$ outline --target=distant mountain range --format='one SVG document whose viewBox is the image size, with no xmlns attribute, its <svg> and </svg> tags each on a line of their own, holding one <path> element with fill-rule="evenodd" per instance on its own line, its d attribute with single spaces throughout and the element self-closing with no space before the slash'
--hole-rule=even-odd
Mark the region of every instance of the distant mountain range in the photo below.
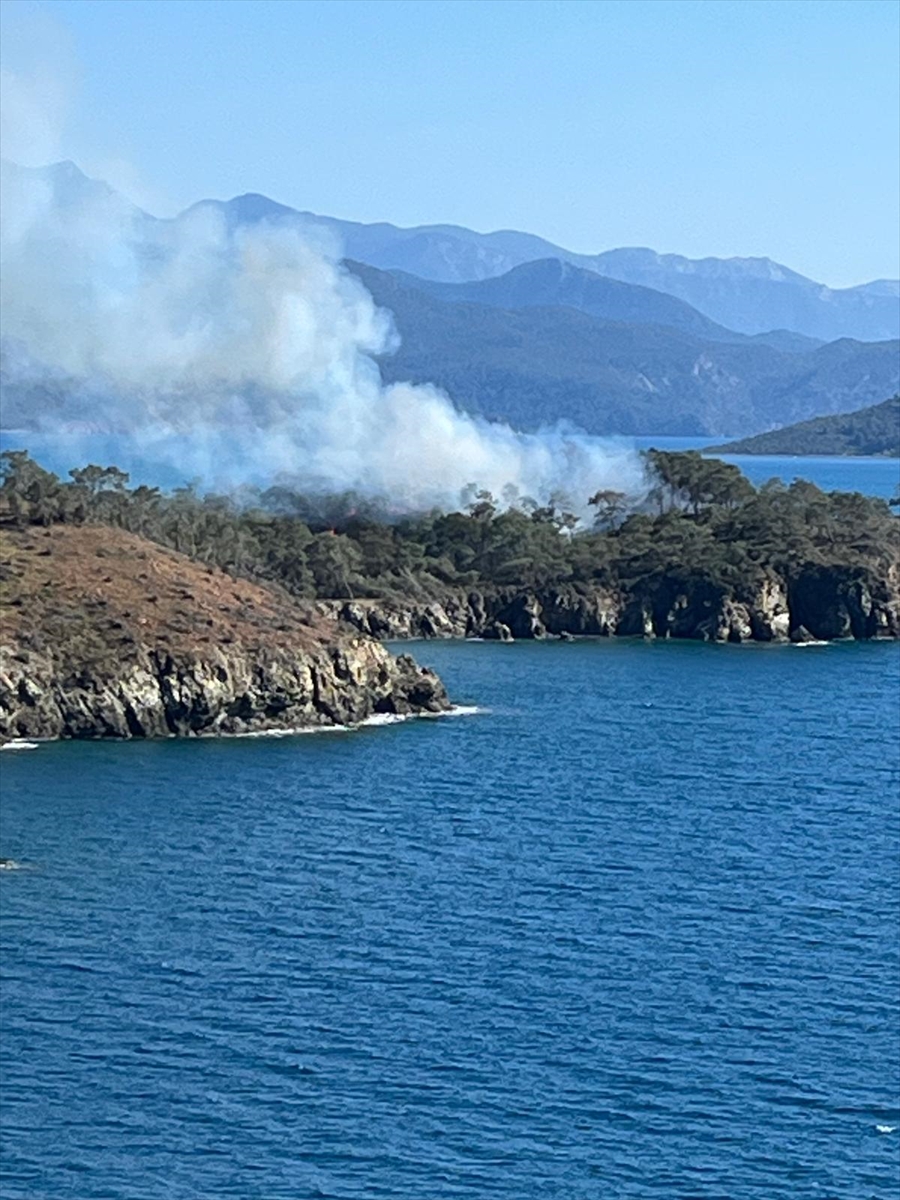
<svg viewBox="0 0 900 1200">
<path fill-rule="evenodd" d="M 817 418 L 717 447 L 709 447 L 709 451 L 733 454 L 788 455 L 840 455 L 900 457 L 900 394 L 881 403 L 852 412 Z"/>
<path fill-rule="evenodd" d="M 459 284 L 440 283 L 395 270 L 390 272 L 403 283 L 435 297 L 453 302 L 466 302 L 507 309 L 559 307 L 573 308 L 602 320 L 667 326 L 708 341 L 738 343 L 761 342 L 787 352 L 803 352 L 824 345 L 822 341 L 785 330 L 776 330 L 752 336 L 737 333 L 710 320 L 684 301 L 648 287 L 620 282 L 556 259 L 546 259 L 524 264 L 499 277 Z"/>
<path fill-rule="evenodd" d="M 485 236 L 443 225 L 406 231 L 390 225 L 361 225 L 297 212 L 262 196 L 246 195 L 226 202 L 204 201 L 190 208 L 214 207 L 233 229 L 266 220 L 331 231 L 342 239 L 352 269 L 380 304 L 392 311 L 402 340 L 398 352 L 381 360 L 385 379 L 437 383 L 461 408 L 529 430 L 565 419 L 595 434 L 734 437 L 878 402 L 900 388 L 900 346 L 894 341 L 854 340 L 846 336 L 826 342 L 808 330 L 825 325 L 826 310 L 871 338 L 875 328 L 896 328 L 897 286 L 885 281 L 834 293 L 766 260 L 689 260 L 655 256 L 646 251 L 611 251 L 593 258 L 568 254 L 533 236 L 508 232 Z M 4 422 L 21 424 L 44 405 L 60 414 L 66 411 L 65 382 L 33 379 L 4 386 Z M 73 207 L 116 196 L 105 184 L 87 179 L 72 163 L 61 163 L 39 172 L 60 205 Z M 719 296 L 719 310 L 744 306 L 740 321 L 724 325 L 713 312 L 675 293 L 675 279 L 706 282 L 707 296 Z M 782 289 L 782 306 L 771 305 L 771 319 L 753 321 L 761 289 Z M 820 315 L 810 322 L 781 320 L 786 310 Z M 609 277 L 613 271 L 644 276 L 634 281 Z M 13 180 L 19 168 L 4 166 L 4 176 Z M 157 218 L 132 210 L 143 221 Z"/>
<path fill-rule="evenodd" d="M 720 327 L 714 327 L 715 337 L 702 337 L 678 327 L 644 321 L 605 320 L 567 305 L 507 308 L 466 300 L 449 300 L 430 294 L 430 286 L 401 273 L 386 272 L 353 261 L 347 264 L 380 304 L 393 312 L 401 340 L 398 352 L 380 361 L 386 379 L 437 383 L 464 409 L 529 430 L 566 418 L 592 434 L 720 436 L 718 430 L 750 433 L 807 417 L 812 413 L 835 412 L 881 400 L 900 384 L 898 343 L 861 343 L 846 339 L 794 352 L 781 351 L 761 340 L 732 335 L 732 342 L 722 340 Z"/>
<path fill-rule="evenodd" d="M 824 341 L 847 337 L 866 342 L 900 338 L 900 281 L 879 280 L 848 289 L 831 289 L 766 258 L 692 259 L 642 248 L 613 249 L 594 255 L 577 254 L 530 234 L 510 230 L 483 234 L 462 227 L 441 225 L 401 228 L 387 223 L 363 224 L 291 209 L 260 195 L 248 194 L 225 202 L 203 201 L 220 207 L 234 225 L 287 217 L 331 229 L 340 239 L 347 257 L 384 269 L 398 269 L 430 281 L 454 284 L 498 277 L 525 263 L 552 258 L 621 282 L 648 287 L 686 302 L 708 319 L 731 330 L 750 335 L 782 329 Z"/>
</svg>

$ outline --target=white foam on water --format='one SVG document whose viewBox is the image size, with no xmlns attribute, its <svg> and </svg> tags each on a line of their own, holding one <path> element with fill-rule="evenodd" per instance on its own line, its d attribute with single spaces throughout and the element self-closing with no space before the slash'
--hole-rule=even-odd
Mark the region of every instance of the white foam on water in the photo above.
<svg viewBox="0 0 900 1200">
<path fill-rule="evenodd" d="M 324 733 L 350 732 L 353 727 L 340 724 L 329 725 L 279 728 L 216 734 L 210 735 L 226 738 L 256 739 L 263 738 L 281 738 Z"/>
<path fill-rule="evenodd" d="M 382 713 L 374 714 L 352 728 L 377 727 L 392 725 L 414 720 L 436 719 L 476 715 L 489 711 L 479 706 L 454 705 L 450 709 L 434 712 L 423 712 L 403 714 L 391 713 Z"/>
<path fill-rule="evenodd" d="M 419 714 L 376 713 L 358 723 L 354 728 L 373 727 L 378 727 L 402 723 L 414 718 Z"/>
<path fill-rule="evenodd" d="M 825 640 L 812 640 L 812 641 L 793 643 L 797 648 L 816 647 L 827 646 L 831 643 Z"/>
<path fill-rule="evenodd" d="M 875 1127 L 877 1132 L 881 1134 L 889 1134 L 895 1132 L 898 1127 L 889 1125 L 877 1124 Z"/>
<path fill-rule="evenodd" d="M 330 733 L 349 733 L 364 728 L 390 726 L 412 720 L 468 716 L 479 714 L 490 711 L 479 706 L 458 705 L 444 711 L 401 714 L 395 713 L 377 713 L 358 723 L 351 725 L 339 724 L 266 729 L 235 732 L 218 732 L 212 731 L 202 734 L 201 737 L 217 737 L 229 739 L 280 739 L 302 735 L 310 735 Z M 19 738 L 0 745 L 0 750 L 33 750 L 39 748 L 39 743 Z M 17 869 L 12 866 L 5 869 Z"/>
</svg>

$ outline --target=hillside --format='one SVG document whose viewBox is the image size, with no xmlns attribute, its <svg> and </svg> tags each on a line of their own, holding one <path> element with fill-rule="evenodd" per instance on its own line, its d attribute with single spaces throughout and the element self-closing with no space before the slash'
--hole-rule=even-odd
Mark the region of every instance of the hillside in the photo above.
<svg viewBox="0 0 900 1200">
<path fill-rule="evenodd" d="M 836 455 L 900 457 L 900 395 L 853 412 L 813 419 L 716 447 L 710 447 L 710 452 L 734 454 L 787 455 Z"/>
<path fill-rule="evenodd" d="M 508 309 L 535 307 L 569 307 L 603 320 L 668 326 L 712 342 L 764 344 L 786 353 L 802 353 L 813 350 L 824 344 L 821 340 L 784 330 L 772 330 L 751 336 L 735 332 L 711 321 L 685 302 L 656 289 L 621 282 L 598 275 L 593 271 L 556 259 L 546 259 L 524 264 L 498 277 L 465 283 L 441 283 L 396 270 L 391 272 L 405 285 L 450 302 L 461 301 Z"/>
<path fill-rule="evenodd" d="M 2 660 L 0 664 L 0 740 L 5 737 L 139 737 L 251 731 L 355 723 L 377 712 L 437 711 L 448 706 L 440 681 L 407 658 L 395 659 L 371 640 L 344 636 L 329 621 L 311 614 L 271 589 L 226 575 L 135 535 L 107 525 L 60 526 L 0 529 L 0 603 L 2 607 Z"/>
<path fill-rule="evenodd" d="M 615 281 L 557 259 L 542 259 L 516 267 L 502 275 L 485 280 L 463 283 L 444 283 L 422 279 L 404 272 L 393 272 L 404 285 L 446 301 L 470 303 L 506 309 L 568 307 L 602 320 L 668 326 L 707 340 L 730 342 L 744 341 L 744 337 L 716 324 L 685 303 L 659 291 Z"/>
<path fill-rule="evenodd" d="M 530 430 L 564 418 L 597 435 L 733 436 L 820 413 L 841 411 L 879 400 L 900 386 L 900 368 L 896 343 L 871 344 L 841 341 L 799 353 L 784 353 L 754 338 L 728 343 L 704 339 L 671 326 L 603 320 L 566 306 L 503 308 L 437 298 L 409 278 L 351 262 L 349 266 L 379 303 L 393 312 L 402 341 L 398 352 L 381 360 L 386 379 L 433 382 L 447 391 L 462 408 Z"/>
<path fill-rule="evenodd" d="M 750 334 L 781 328 L 826 341 L 848 338 L 872 342 L 900 337 L 900 283 L 883 280 L 843 289 L 831 289 L 767 258 L 691 259 L 675 254 L 659 254 L 648 248 L 608 250 L 592 259 L 592 269 L 616 279 L 661 290 L 679 298 L 726 327 Z"/>
</svg>

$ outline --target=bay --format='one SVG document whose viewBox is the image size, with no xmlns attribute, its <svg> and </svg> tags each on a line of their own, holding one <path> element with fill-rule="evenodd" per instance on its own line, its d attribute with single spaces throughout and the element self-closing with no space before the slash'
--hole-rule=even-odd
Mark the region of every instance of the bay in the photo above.
<svg viewBox="0 0 900 1200">
<path fill-rule="evenodd" d="M 23 865 L 0 873 L 3 1086 L 0 1191 L 6 1200 L 196 1200 L 200 1198 L 633 1198 L 894 1198 L 900 1178 L 899 921 L 900 646 L 875 642 L 797 648 L 600 641 L 565 644 L 419 643 L 417 656 L 439 669 L 456 701 L 478 707 L 470 715 L 327 735 L 183 742 L 58 744 L 3 755 L 0 852 Z"/>
<path fill-rule="evenodd" d="M 824 491 L 856 491 L 890 501 L 900 493 L 900 459 L 895 457 L 755 455 L 730 455 L 720 454 L 715 456 L 738 467 L 754 486 L 758 487 L 774 478 L 789 484 L 797 478 L 813 482 Z M 679 451 L 708 448 L 722 439 L 657 437 L 634 438 L 637 448 Z"/>
</svg>

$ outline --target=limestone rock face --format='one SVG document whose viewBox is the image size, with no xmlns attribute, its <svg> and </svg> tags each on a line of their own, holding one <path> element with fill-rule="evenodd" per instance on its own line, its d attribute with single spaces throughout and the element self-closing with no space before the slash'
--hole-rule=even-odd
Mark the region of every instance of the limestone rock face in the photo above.
<svg viewBox="0 0 900 1200">
<path fill-rule="evenodd" d="M 66 676 L 52 652 L 39 653 L 5 645 L 0 653 L 0 736 L 45 738 L 138 737 L 184 736 L 359 723 L 377 713 L 441 712 L 450 706 L 439 678 L 404 655 L 395 658 L 373 640 L 355 637 L 315 651 L 271 650 L 251 656 L 241 647 L 221 647 L 199 656 L 142 647 L 132 662 L 113 674 L 86 669 Z"/>
<path fill-rule="evenodd" d="M 858 568 L 839 566 L 822 566 L 805 569 L 790 587 L 791 628 L 804 626 L 814 638 L 825 640 L 844 638 L 900 637 L 900 593 L 896 571 L 889 572 L 886 580 L 874 580 Z"/>
<path fill-rule="evenodd" d="M 753 640 L 762 641 L 785 641 L 789 636 L 791 621 L 787 590 L 782 581 L 772 578 L 767 578 L 760 587 L 754 601 L 750 607 L 750 624 Z"/>
<path fill-rule="evenodd" d="M 319 601 L 316 611 L 383 639 L 469 637 L 506 640 L 507 634 L 515 639 L 538 639 L 548 636 L 633 636 L 694 639 L 718 642 L 786 642 L 801 624 L 814 639 L 900 637 L 900 571 L 875 580 L 862 570 L 823 567 L 807 570 L 790 582 L 771 571 L 733 591 L 706 580 L 660 579 L 651 590 L 628 593 L 602 586 L 558 585 L 537 589 L 462 594 L 449 592 L 440 600 L 403 602 L 397 600 Z"/>
<path fill-rule="evenodd" d="M 393 600 L 375 601 L 366 600 L 354 601 L 318 601 L 315 605 L 316 612 L 322 616 L 334 618 L 362 632 L 382 640 L 393 640 L 474 636 L 469 631 L 471 616 L 467 598 L 451 594 L 442 601 Z"/>
<path fill-rule="evenodd" d="M 610 636 L 616 633 L 622 616 L 622 600 L 608 589 L 595 588 L 588 591 L 571 589 L 552 589 L 541 596 L 541 616 L 548 632 L 558 635 L 563 633 L 586 636 Z"/>
</svg>

